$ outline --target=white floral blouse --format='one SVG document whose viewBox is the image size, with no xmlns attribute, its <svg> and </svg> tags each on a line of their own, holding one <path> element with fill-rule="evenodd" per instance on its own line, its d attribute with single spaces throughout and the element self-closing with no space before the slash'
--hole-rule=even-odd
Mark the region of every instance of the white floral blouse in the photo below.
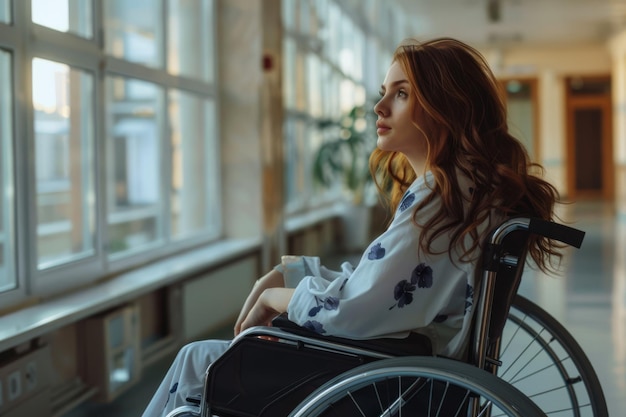
<svg viewBox="0 0 626 417">
<path fill-rule="evenodd" d="M 321 265 L 319 257 L 301 256 L 285 256 L 277 268 L 283 272 L 286 287 L 296 289 L 288 307 L 288 316 L 291 321 L 322 334 L 358 339 L 385 337 L 404 337 L 411 331 L 424 334 L 430 338 L 435 354 L 459 358 L 464 355 L 473 311 L 475 263 L 461 261 L 458 254 L 453 254 L 454 264 L 448 254 L 448 236 L 440 236 L 434 241 L 433 252 L 444 252 L 436 255 L 418 254 L 420 230 L 412 220 L 413 208 L 429 194 L 433 178 L 430 172 L 416 179 L 407 190 L 388 229 L 371 243 L 362 256 L 356 268 L 345 261 L 341 266 L 341 271 L 332 271 Z M 473 191 L 472 184 L 462 175 L 458 179 L 467 204 Z M 420 221 L 433 214 L 440 202 L 436 199 L 418 213 Z M 479 233 L 491 225 L 485 223 Z"/>
</svg>

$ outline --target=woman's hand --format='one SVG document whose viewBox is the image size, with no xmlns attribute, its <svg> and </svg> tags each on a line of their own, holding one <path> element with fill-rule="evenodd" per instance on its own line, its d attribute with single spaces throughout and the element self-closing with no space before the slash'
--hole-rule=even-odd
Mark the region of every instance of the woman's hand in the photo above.
<svg viewBox="0 0 626 417">
<path fill-rule="evenodd" d="M 271 288 L 279 288 L 284 287 L 284 280 L 282 274 L 276 270 L 272 270 L 267 274 L 257 280 L 255 284 L 243 305 L 234 327 L 234 335 L 237 336 L 242 330 L 241 325 L 255 305 L 258 299 L 265 290 Z"/>
<path fill-rule="evenodd" d="M 282 288 L 270 288 L 263 291 L 252 308 L 247 315 L 239 327 L 239 332 L 254 326 L 265 325 L 270 325 L 273 318 L 286 311 L 289 303 L 294 293 L 294 289 Z M 238 335 L 236 327 L 236 335 Z"/>
</svg>

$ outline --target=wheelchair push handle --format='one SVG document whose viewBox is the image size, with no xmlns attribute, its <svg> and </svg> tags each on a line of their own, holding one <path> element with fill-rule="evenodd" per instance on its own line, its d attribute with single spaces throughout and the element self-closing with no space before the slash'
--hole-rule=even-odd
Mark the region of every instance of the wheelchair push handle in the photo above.
<svg viewBox="0 0 626 417">
<path fill-rule="evenodd" d="M 585 232 L 562 224 L 537 218 L 531 218 L 528 227 L 529 232 L 538 235 L 551 239 L 557 240 L 568 245 L 578 248 L 580 248 L 585 235 Z"/>
</svg>

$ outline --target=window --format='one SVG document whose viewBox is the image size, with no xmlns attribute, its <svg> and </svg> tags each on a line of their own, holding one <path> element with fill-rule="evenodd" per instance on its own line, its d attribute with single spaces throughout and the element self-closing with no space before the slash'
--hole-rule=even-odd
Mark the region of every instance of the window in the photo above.
<svg viewBox="0 0 626 417">
<path fill-rule="evenodd" d="M 162 15 L 162 2 L 154 0 L 109 0 L 102 3 L 104 16 L 105 48 L 108 54 L 117 58 L 152 67 L 163 68 L 163 49 L 164 41 L 161 21 Z"/>
<path fill-rule="evenodd" d="M 215 102 L 211 99 L 204 99 L 193 94 L 173 89 L 170 93 L 170 118 L 171 122 L 170 153 L 172 172 L 170 180 L 170 213 L 171 235 L 174 240 L 188 237 L 209 236 L 216 237 L 219 231 L 215 220 L 219 214 L 215 201 L 218 194 L 218 163 L 207 164 L 207 161 L 214 161 L 219 151 L 216 138 Z"/>
<path fill-rule="evenodd" d="M 31 8 L 32 12 L 32 21 L 37 24 L 62 32 L 70 33 L 78 36 L 90 39 L 93 38 L 92 11 L 92 4 L 90 0 L 33 0 Z"/>
<path fill-rule="evenodd" d="M 22 302 L 24 296 L 45 296 L 76 288 L 107 276 L 195 246 L 209 243 L 221 237 L 220 182 L 215 63 L 215 5 L 213 0 L 105 0 L 42 0 L 14 1 L 0 0 L 0 21 L 3 34 L 0 55 L 0 183 L 2 187 L 0 211 L 0 309 Z M 28 99 L 17 100 L 12 91 L 28 92 Z"/>
<path fill-rule="evenodd" d="M 7 23 L 5 24 L 11 23 L 11 1 L 9 0 L 0 0 L 0 23 Z"/>
<path fill-rule="evenodd" d="M 13 116 L 12 105 L 13 98 L 12 89 L 11 54 L 4 50 L 0 49 L 0 91 L 4 92 L 0 96 L 0 183 L 4 191 L 1 195 L 0 216 L 0 291 L 5 291 L 16 287 L 17 281 L 14 272 L 14 245 L 13 232 L 14 216 L 13 209 L 14 205 L 12 157 Z"/>
<path fill-rule="evenodd" d="M 208 82 L 213 82 L 215 77 L 211 58 L 215 55 L 213 46 L 214 38 L 211 33 L 212 26 L 205 23 L 214 21 L 212 2 L 204 1 L 169 0 L 169 36 L 168 69 L 171 74 L 193 78 Z"/>
<path fill-rule="evenodd" d="M 289 213 L 310 209 L 327 201 L 335 201 L 340 189 L 322 190 L 311 181 L 314 154 L 325 139 L 333 139 L 330 135 L 337 133 L 331 129 L 317 129 L 319 122 L 327 119 L 338 120 L 355 106 L 363 104 L 366 100 L 366 93 L 364 75 L 366 38 L 364 29 L 360 27 L 339 1 L 326 0 L 293 2 L 289 0 L 283 0 L 283 23 L 285 35 L 283 42 L 284 63 L 283 93 L 286 118 L 284 126 L 285 138 L 285 186 L 286 208 Z M 378 84 L 382 79 L 381 74 L 377 74 Z M 377 87 L 370 92 L 375 95 Z"/>
<path fill-rule="evenodd" d="M 34 126 L 37 223 L 37 261 L 39 269 L 94 254 L 95 223 L 94 120 L 94 80 L 92 74 L 61 63 L 37 58 L 32 60 L 33 122 Z"/>
<path fill-rule="evenodd" d="M 113 254 L 135 250 L 143 246 L 152 244 L 163 238 L 163 218 L 161 180 L 161 138 L 163 114 L 163 89 L 152 83 L 120 77 L 108 77 L 106 81 L 106 122 L 107 200 L 108 252 Z"/>
</svg>

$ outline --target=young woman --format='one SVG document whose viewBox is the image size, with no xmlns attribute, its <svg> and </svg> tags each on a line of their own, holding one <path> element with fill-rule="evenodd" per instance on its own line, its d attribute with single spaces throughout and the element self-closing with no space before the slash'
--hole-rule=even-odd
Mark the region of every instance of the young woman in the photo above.
<svg viewBox="0 0 626 417">
<path fill-rule="evenodd" d="M 558 195 L 555 188 L 534 173 L 539 167 L 531 163 L 523 145 L 508 133 L 505 106 L 499 93 L 497 81 L 480 53 L 458 40 L 443 38 L 424 42 L 408 41 L 398 46 L 380 92 L 380 99 L 373 109 L 377 115 L 377 148 L 370 157 L 370 169 L 383 198 L 394 215 L 386 231 L 372 242 L 356 267 L 344 262 L 341 271 L 331 271 L 322 266 L 318 257 L 285 256 L 276 268 L 258 280 L 247 299 L 235 324 L 234 335 L 252 326 L 269 324 L 276 315 L 286 312 L 291 321 L 322 334 L 362 339 L 381 337 L 402 337 L 413 331 L 429 337 L 434 354 L 461 358 L 466 349 L 474 300 L 474 273 L 482 239 L 489 230 L 508 216 L 529 215 L 551 220 Z M 185 346 L 179 353 L 145 412 L 144 417 L 160 416 L 185 403 L 187 397 L 201 394 L 205 370 L 229 345 L 229 341 L 200 341 Z M 552 256 L 559 258 L 558 248 L 550 240 L 536 239 L 528 252 L 538 267 L 549 269 Z"/>
</svg>

